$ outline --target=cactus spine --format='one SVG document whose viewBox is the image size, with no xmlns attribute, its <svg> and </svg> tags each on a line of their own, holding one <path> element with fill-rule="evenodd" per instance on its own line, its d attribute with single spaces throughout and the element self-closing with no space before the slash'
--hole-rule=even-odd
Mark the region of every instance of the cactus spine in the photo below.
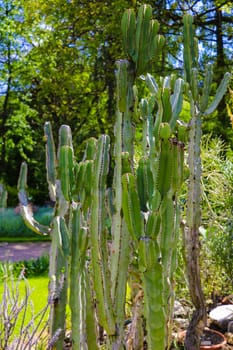
<svg viewBox="0 0 233 350">
<path fill-rule="evenodd" d="M 213 112 L 217 107 L 225 92 L 230 78 L 230 74 L 226 73 L 220 85 L 217 90 L 215 98 L 210 102 L 209 96 L 211 87 L 212 77 L 212 70 L 210 65 L 206 66 L 205 76 L 203 90 L 198 87 L 198 59 L 197 42 L 194 35 L 193 18 L 189 15 L 185 15 L 183 20 L 184 24 L 184 64 L 187 94 L 191 105 L 191 119 L 189 125 L 189 130 L 188 163 L 190 173 L 189 178 L 187 209 L 187 228 L 185 238 L 186 249 L 187 269 L 189 284 L 189 288 L 192 301 L 196 309 L 187 331 L 185 345 L 188 350 L 193 350 L 199 348 L 200 344 L 200 336 L 204 328 L 206 321 L 206 313 L 204 296 L 201 286 L 199 259 L 199 249 L 200 245 L 199 238 L 199 228 L 201 224 L 201 162 L 200 147 L 202 130 L 201 125 L 203 117 Z"/>
</svg>

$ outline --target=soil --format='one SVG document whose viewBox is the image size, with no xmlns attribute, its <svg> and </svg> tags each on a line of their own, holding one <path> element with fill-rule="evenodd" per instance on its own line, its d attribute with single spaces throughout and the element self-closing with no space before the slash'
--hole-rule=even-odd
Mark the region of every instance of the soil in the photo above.
<svg viewBox="0 0 233 350">
<path fill-rule="evenodd" d="M 222 342 L 222 337 L 219 335 L 215 333 L 207 331 L 205 331 L 201 339 L 201 345 L 213 345 L 218 344 Z"/>
<path fill-rule="evenodd" d="M 50 242 L 38 242 L 16 243 L 12 243 L 2 242 L 4 243 L 0 243 L 0 261 L 9 261 L 13 262 L 33 259 L 37 259 L 39 257 L 43 255 L 49 254 L 50 246 Z"/>
</svg>

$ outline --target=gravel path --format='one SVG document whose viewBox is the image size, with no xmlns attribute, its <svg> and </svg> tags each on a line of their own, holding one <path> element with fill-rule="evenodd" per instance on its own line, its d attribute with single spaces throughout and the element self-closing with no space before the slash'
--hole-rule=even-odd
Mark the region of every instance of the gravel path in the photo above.
<svg viewBox="0 0 233 350">
<path fill-rule="evenodd" d="M 1 244 L 0 242 L 0 261 L 12 261 L 12 262 L 25 260 L 36 259 L 42 255 L 49 254 L 50 244 L 50 242 L 41 242 L 19 243 L 6 243 L 2 242 Z"/>
</svg>

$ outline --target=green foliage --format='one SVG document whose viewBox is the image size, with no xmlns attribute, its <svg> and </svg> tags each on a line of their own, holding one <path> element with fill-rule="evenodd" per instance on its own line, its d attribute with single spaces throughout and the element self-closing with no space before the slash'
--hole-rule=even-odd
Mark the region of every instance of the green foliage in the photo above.
<svg viewBox="0 0 233 350">
<path fill-rule="evenodd" d="M 37 116 L 37 112 L 29 107 L 27 104 L 16 101 L 14 104 L 17 109 L 9 116 L 5 125 L 7 131 L 6 131 L 4 135 L 6 146 L 7 151 L 5 156 L 5 160 L 10 163 L 12 159 L 16 159 L 18 157 L 27 161 L 30 161 L 31 153 L 33 150 L 35 145 L 34 136 L 34 132 L 31 128 L 31 119 L 33 119 Z M 4 141 L 0 137 L 0 145 Z"/>
<path fill-rule="evenodd" d="M 232 254 L 233 250 L 232 227 L 232 213 L 233 174 L 233 159 L 231 150 L 222 140 L 211 135 L 204 135 L 202 138 L 201 148 L 202 168 L 202 178 L 201 182 L 202 194 L 201 211 L 202 209 L 202 225 L 200 231 L 201 250 L 200 255 L 201 275 L 203 288 L 206 300 L 210 300 L 212 293 L 219 293 L 221 296 L 232 292 L 232 283 L 233 279 L 232 272 Z M 185 273 L 185 262 L 182 241 L 179 242 L 178 268 L 176 272 L 176 294 L 189 300 L 188 284 L 187 277 Z M 183 191 L 181 201 L 185 213 L 187 190 L 186 186 L 183 186 Z"/>
<path fill-rule="evenodd" d="M 203 175 L 202 178 L 203 200 L 202 207 L 203 223 L 205 235 L 203 236 L 204 244 L 209 252 L 210 264 L 213 264 L 223 271 L 222 275 L 227 277 L 224 278 L 226 284 L 227 283 L 232 284 L 233 278 L 232 272 L 233 270 L 232 260 L 233 254 L 232 218 L 233 200 L 233 158 L 226 145 L 221 139 L 208 136 L 205 136 L 202 142 Z"/>
<path fill-rule="evenodd" d="M 23 275 L 25 278 L 29 278 L 39 276 L 46 275 L 48 274 L 49 266 L 49 257 L 47 254 L 36 259 L 24 260 L 19 261 L 17 262 L 11 263 L 11 271 L 14 277 L 18 278 L 22 272 L 23 270 Z M 0 280 L 4 280 L 4 275 L 3 268 L 1 268 L 0 271 Z M 1 267 L 6 263 L 0 263 Z"/>
</svg>

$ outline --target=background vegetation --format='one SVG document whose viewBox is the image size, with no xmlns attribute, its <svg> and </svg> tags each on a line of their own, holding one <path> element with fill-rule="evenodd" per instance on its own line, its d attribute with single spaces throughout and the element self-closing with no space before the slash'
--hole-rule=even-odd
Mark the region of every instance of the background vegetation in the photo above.
<svg viewBox="0 0 233 350">
<path fill-rule="evenodd" d="M 116 59 L 122 58 L 122 41 L 119 21 L 125 8 L 136 8 L 144 2 L 132 0 L 103 1 L 100 6 L 99 1 L 87 1 L 37 0 L 33 1 L 11 0 L 0 0 L 0 18 L 1 22 L 0 35 L 0 181 L 7 185 L 9 194 L 8 205 L 17 205 L 16 187 L 20 163 L 25 159 L 29 164 L 29 187 L 33 202 L 39 204 L 43 203 L 47 198 L 47 188 L 45 176 L 44 161 L 43 123 L 48 120 L 52 122 L 55 136 L 60 124 L 70 124 L 78 154 L 84 148 L 83 144 L 87 137 L 107 133 L 113 137 L 113 126 L 115 118 L 115 101 L 114 97 L 115 83 L 114 71 Z M 218 84 L 224 72 L 232 70 L 232 19 L 233 9 L 231 1 L 217 0 L 199 1 L 191 0 L 171 1 L 149 1 L 145 2 L 152 5 L 154 14 L 161 24 L 160 32 L 166 37 L 166 43 L 161 61 L 150 69 L 156 77 L 176 71 L 182 75 L 181 43 L 182 17 L 187 12 L 193 14 L 201 51 L 200 62 L 202 66 L 212 56 L 215 70 L 215 83 Z M 229 92 L 216 113 L 203 123 L 204 131 L 218 135 L 232 147 L 233 142 L 231 125 L 232 111 L 231 92 Z M 213 94 L 215 88 L 213 83 Z"/>
</svg>

